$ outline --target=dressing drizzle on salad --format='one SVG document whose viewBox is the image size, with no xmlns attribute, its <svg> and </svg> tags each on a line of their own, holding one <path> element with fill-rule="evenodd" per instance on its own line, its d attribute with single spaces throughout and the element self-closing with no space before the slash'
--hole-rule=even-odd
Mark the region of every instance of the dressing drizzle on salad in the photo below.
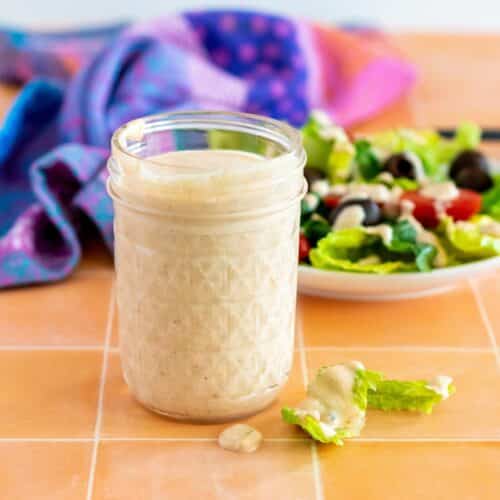
<svg viewBox="0 0 500 500">
<path fill-rule="evenodd" d="M 433 130 L 391 130 L 352 139 L 323 112 L 314 112 L 302 129 L 305 147 L 308 154 L 306 177 L 314 179 L 302 204 L 300 262 L 322 269 L 341 271 L 381 273 L 427 271 L 500 255 L 500 174 L 478 150 L 481 132 L 475 124 L 465 123 L 458 127 L 454 139 L 445 139 Z"/>
</svg>

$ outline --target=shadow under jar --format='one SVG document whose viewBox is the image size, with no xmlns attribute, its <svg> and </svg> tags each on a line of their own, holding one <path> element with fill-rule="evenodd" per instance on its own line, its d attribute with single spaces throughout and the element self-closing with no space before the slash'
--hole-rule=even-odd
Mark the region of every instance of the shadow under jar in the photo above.
<svg viewBox="0 0 500 500">
<path fill-rule="evenodd" d="M 300 200 L 304 193 L 303 171 L 305 155 L 298 132 L 284 123 L 252 115 L 224 112 L 179 112 L 148 117 L 130 122 L 116 131 L 112 139 L 112 155 L 108 164 L 110 175 L 107 188 L 114 201 L 115 252 L 121 361 L 125 379 L 135 397 L 153 411 L 178 419 L 205 422 L 222 421 L 254 414 L 271 403 L 287 380 L 293 358 Z"/>
</svg>

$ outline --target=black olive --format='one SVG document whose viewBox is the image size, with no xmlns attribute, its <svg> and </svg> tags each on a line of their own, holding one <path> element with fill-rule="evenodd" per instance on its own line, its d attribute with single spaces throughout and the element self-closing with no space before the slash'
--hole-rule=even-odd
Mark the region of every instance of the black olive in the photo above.
<svg viewBox="0 0 500 500">
<path fill-rule="evenodd" d="M 466 150 L 459 154 L 453 161 L 450 167 L 449 175 L 455 182 L 458 187 L 473 190 L 478 192 L 482 192 L 488 190 L 493 186 L 493 182 L 489 173 L 490 169 L 489 164 L 486 158 L 481 152 L 474 150 Z"/>
<path fill-rule="evenodd" d="M 386 160 L 383 165 L 384 170 L 390 173 L 394 178 L 405 177 L 411 179 L 416 179 L 415 167 L 412 161 L 404 154 L 400 153 L 389 156 Z"/>
<path fill-rule="evenodd" d="M 309 190 L 314 181 L 323 179 L 326 177 L 324 173 L 320 170 L 316 168 L 312 167 L 306 167 L 304 170 L 304 175 L 307 181 L 309 188 Z"/>
<path fill-rule="evenodd" d="M 378 204 L 368 198 L 352 198 L 341 203 L 333 210 L 331 212 L 329 216 L 329 222 L 332 226 L 341 212 L 347 207 L 355 205 L 359 205 L 363 208 L 365 216 L 362 224 L 365 226 L 370 226 L 379 224 L 382 220 L 382 213 Z"/>
</svg>

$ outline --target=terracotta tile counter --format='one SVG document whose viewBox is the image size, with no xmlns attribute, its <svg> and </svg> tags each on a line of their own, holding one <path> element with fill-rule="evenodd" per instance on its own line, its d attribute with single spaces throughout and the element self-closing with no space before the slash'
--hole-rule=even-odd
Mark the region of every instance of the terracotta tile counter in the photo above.
<svg viewBox="0 0 500 500">
<path fill-rule="evenodd" d="M 445 295 L 382 304 L 345 302 L 299 296 L 298 321 L 295 361 L 289 383 L 274 406 L 246 421 L 263 432 L 265 442 L 259 452 L 244 456 L 220 449 L 214 442 L 223 425 L 197 426 L 169 421 L 145 410 L 131 398 L 120 373 L 114 300 L 114 276 L 111 259 L 100 246 L 87 251 L 83 263 L 69 280 L 56 284 L 0 292 L 0 498 L 7 500 L 156 500 L 173 499 L 330 500 L 499 499 L 500 492 L 500 272 L 479 281 L 471 280 Z M 283 404 L 293 405 L 303 398 L 305 383 L 318 367 L 351 359 L 361 359 L 367 366 L 399 378 L 424 378 L 441 372 L 454 376 L 458 393 L 437 408 L 432 416 L 371 411 L 362 438 L 350 441 L 343 447 L 317 445 L 280 420 L 279 409 Z M 500 36 L 456 36 L 403 34 L 393 36 L 400 49 L 419 66 L 422 78 L 412 95 L 360 129 L 373 129 L 391 125 L 452 126 L 462 119 L 472 119 L 485 126 L 500 126 L 500 107 L 494 103 L 500 86 Z M 0 106 L 5 107 L 15 92 L 11 89 L 0 90 Z M 500 156 L 500 145 L 489 145 L 489 151 Z"/>
</svg>

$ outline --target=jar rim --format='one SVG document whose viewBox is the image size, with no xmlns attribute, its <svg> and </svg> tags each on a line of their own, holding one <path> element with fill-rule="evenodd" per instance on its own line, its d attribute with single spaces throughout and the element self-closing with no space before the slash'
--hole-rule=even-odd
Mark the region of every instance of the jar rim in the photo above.
<svg viewBox="0 0 500 500">
<path fill-rule="evenodd" d="M 240 112 L 220 110 L 189 110 L 187 111 L 174 111 L 150 115 L 130 120 L 118 128 L 113 134 L 111 140 L 112 152 L 116 151 L 131 159 L 145 161 L 153 164 L 162 165 L 162 163 L 151 158 L 144 158 L 132 152 L 124 146 L 123 141 L 126 132 L 136 129 L 144 134 L 148 132 L 171 130 L 210 129 L 252 133 L 279 143 L 284 147 L 284 151 L 271 160 L 279 159 L 289 156 L 296 156 L 299 162 L 305 161 L 305 152 L 302 146 L 302 139 L 299 131 L 285 122 L 260 115 Z"/>
<path fill-rule="evenodd" d="M 172 186 L 188 178 L 195 178 L 201 175 L 207 183 L 201 182 L 198 187 L 200 200 L 204 200 L 197 209 L 201 208 L 212 215 L 225 212 L 230 204 L 234 204 L 235 212 L 245 213 L 258 195 L 266 192 L 273 195 L 269 200 L 269 206 L 291 201 L 303 196 L 303 169 L 306 159 L 300 132 L 288 124 L 274 119 L 251 114 L 223 111 L 176 111 L 148 116 L 130 121 L 120 127 L 113 135 L 111 143 L 111 157 L 108 162 L 109 173 L 108 192 L 115 201 L 130 202 L 148 212 L 154 211 L 155 206 L 163 212 L 172 210 L 166 207 L 172 203 L 177 203 L 176 211 L 186 214 L 192 210 L 186 206 L 186 199 L 166 196 L 162 201 L 155 197 L 143 198 L 127 185 L 127 171 L 123 168 L 129 163 L 130 172 L 134 172 L 142 165 L 151 169 L 165 168 L 166 164 L 164 159 L 158 161 L 156 155 L 149 156 L 141 155 L 148 136 L 157 133 L 173 131 L 193 131 L 208 132 L 212 130 L 244 133 L 275 144 L 272 157 L 262 156 L 271 174 L 266 180 L 259 181 L 259 175 L 252 177 L 252 171 L 242 177 L 242 182 L 251 178 L 251 182 L 244 183 L 245 189 L 236 191 L 212 182 L 215 192 L 210 192 L 210 177 L 216 179 L 217 172 L 195 164 L 187 168 L 183 165 L 169 164 Z M 291 189 L 279 190 L 280 185 L 289 185 L 292 180 Z M 165 154 L 169 154 L 167 143 Z M 198 150 L 195 146 L 194 150 L 204 151 L 204 147 Z M 175 143 L 171 143 L 175 152 Z"/>
</svg>

